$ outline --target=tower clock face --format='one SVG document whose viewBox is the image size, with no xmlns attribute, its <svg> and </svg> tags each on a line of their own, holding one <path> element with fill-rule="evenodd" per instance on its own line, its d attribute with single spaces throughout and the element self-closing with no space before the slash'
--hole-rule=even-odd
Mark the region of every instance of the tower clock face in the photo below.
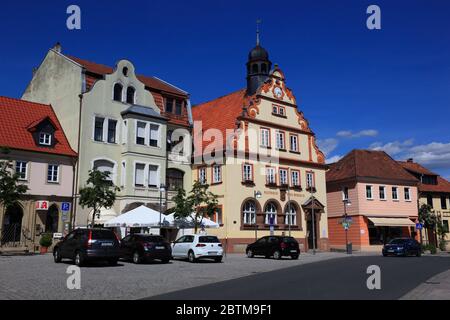
<svg viewBox="0 0 450 320">
<path fill-rule="evenodd" d="M 274 93 L 277 98 L 281 98 L 282 97 L 282 93 L 283 93 L 281 88 L 277 87 L 274 89 Z"/>
</svg>

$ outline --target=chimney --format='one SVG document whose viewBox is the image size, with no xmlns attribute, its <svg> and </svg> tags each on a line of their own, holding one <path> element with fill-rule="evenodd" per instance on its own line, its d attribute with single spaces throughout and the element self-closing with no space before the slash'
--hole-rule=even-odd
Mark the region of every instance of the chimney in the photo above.
<svg viewBox="0 0 450 320">
<path fill-rule="evenodd" d="M 61 53 L 62 49 L 62 47 L 60 43 L 61 42 L 57 42 L 53 48 L 53 50 L 54 50 L 59 53 Z"/>
<path fill-rule="evenodd" d="M 408 161 L 406 162 L 410 163 L 414 163 L 414 162 L 413 158 L 410 158 L 406 160 Z"/>
</svg>

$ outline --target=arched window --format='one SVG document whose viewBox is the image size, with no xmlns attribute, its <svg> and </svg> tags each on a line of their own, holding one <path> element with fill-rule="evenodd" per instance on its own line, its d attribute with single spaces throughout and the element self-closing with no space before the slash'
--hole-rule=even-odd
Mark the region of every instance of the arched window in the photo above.
<svg viewBox="0 0 450 320">
<path fill-rule="evenodd" d="M 267 66 L 264 62 L 262 65 L 261 63 L 261 72 L 263 73 L 267 73 Z"/>
<path fill-rule="evenodd" d="M 117 83 L 114 85 L 113 100 L 116 101 L 122 102 L 122 96 L 123 86 L 119 83 Z"/>
<path fill-rule="evenodd" d="M 285 224 L 288 225 L 294 226 L 297 225 L 297 211 L 296 206 L 291 203 L 291 205 L 287 204 L 286 209 L 285 215 L 286 213 L 285 220 Z"/>
<path fill-rule="evenodd" d="M 112 162 L 107 160 L 101 159 L 102 160 L 98 160 L 94 161 L 93 169 L 95 169 L 102 172 L 109 172 L 109 177 L 108 179 L 112 184 L 113 180 L 114 170 L 115 164 Z"/>
<path fill-rule="evenodd" d="M 135 88 L 134 88 L 130 86 L 130 87 L 127 88 L 127 98 L 126 100 L 128 104 L 135 104 Z"/>
<path fill-rule="evenodd" d="M 270 220 L 271 216 L 273 216 L 274 222 L 274 224 L 277 224 L 277 207 L 275 203 L 271 202 L 270 202 L 266 205 L 265 212 L 265 224 L 270 224 Z"/>
<path fill-rule="evenodd" d="M 183 188 L 184 184 L 183 182 L 184 172 L 180 170 L 174 169 L 167 169 L 167 178 L 168 190 L 175 191 L 179 190 L 177 189 Z"/>
<path fill-rule="evenodd" d="M 252 68 L 252 73 L 258 73 L 258 65 L 256 64 L 254 64 Z"/>
<path fill-rule="evenodd" d="M 243 207 L 243 220 L 244 224 L 256 224 L 256 206 L 254 201 L 248 200 L 250 201 L 245 202 L 244 206 Z"/>
</svg>

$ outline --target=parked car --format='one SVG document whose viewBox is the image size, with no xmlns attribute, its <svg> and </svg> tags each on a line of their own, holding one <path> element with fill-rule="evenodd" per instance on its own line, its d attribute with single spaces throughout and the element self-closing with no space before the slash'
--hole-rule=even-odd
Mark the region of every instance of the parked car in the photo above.
<svg viewBox="0 0 450 320">
<path fill-rule="evenodd" d="M 162 237 L 158 235 L 138 234 L 133 234 L 125 237 L 121 240 L 121 258 L 128 260 L 131 259 L 133 263 L 138 264 L 144 261 L 159 260 L 164 263 L 168 263 L 172 257 L 172 252 L 170 244 Z"/>
<path fill-rule="evenodd" d="M 248 245 L 246 249 L 246 253 L 249 258 L 253 258 L 255 256 L 264 256 L 267 258 L 273 257 L 275 259 L 280 259 L 284 256 L 289 256 L 293 259 L 298 259 L 300 254 L 300 250 L 298 242 L 292 237 L 282 236 L 267 236 L 259 239 L 255 242 Z"/>
<path fill-rule="evenodd" d="M 212 259 L 216 262 L 221 262 L 223 258 L 223 251 L 222 244 L 216 236 L 200 235 L 186 235 L 173 242 L 172 247 L 172 256 L 175 258 L 188 258 L 191 263 L 195 262 L 199 259 L 207 258 Z"/>
<path fill-rule="evenodd" d="M 382 252 L 383 256 L 393 255 L 394 256 L 405 256 L 414 255 L 420 258 L 422 249 L 420 243 L 414 239 L 408 238 L 395 238 L 388 243 L 383 246 Z"/>
<path fill-rule="evenodd" d="M 86 228 L 84 229 L 77 229 L 68 234 L 63 240 L 56 244 L 53 251 L 54 260 L 57 264 L 63 260 L 61 259 L 70 259 L 74 261 L 77 266 L 82 266 L 87 262 L 93 260 L 102 260 L 106 261 L 111 265 L 116 265 L 120 256 L 120 242 L 115 233 L 109 229 L 93 228 Z"/>
</svg>

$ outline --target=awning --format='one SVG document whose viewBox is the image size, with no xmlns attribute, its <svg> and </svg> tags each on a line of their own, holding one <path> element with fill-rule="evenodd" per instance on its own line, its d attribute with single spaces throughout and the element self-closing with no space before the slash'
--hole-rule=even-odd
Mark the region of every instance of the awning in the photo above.
<svg viewBox="0 0 450 320">
<path fill-rule="evenodd" d="M 369 217 L 368 219 L 376 226 L 380 226 L 401 227 L 414 227 L 416 223 L 412 222 L 409 218 L 377 218 Z"/>
</svg>

